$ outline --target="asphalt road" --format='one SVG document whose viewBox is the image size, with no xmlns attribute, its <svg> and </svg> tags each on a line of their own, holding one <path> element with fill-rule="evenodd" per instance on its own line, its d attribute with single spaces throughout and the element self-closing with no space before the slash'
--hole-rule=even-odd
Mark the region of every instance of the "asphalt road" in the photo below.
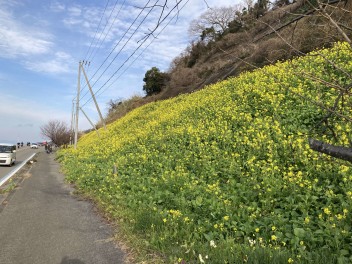
<svg viewBox="0 0 352 264">
<path fill-rule="evenodd" d="M 47 154 L 41 151 L 36 157 L 37 162 L 32 165 L 27 171 L 15 190 L 11 192 L 2 204 L 2 210 L 0 210 L 0 264 L 49 264 L 53 263 L 64 264 L 115 264 L 126 263 L 123 251 L 116 246 L 112 239 L 113 233 L 112 227 L 107 224 L 96 212 L 91 203 L 78 198 L 72 194 L 73 189 L 62 181 L 64 177 L 59 171 L 59 166 L 54 159 L 54 154 Z"/>
<path fill-rule="evenodd" d="M 0 166 L 0 179 L 4 177 L 7 174 L 14 170 L 19 166 L 21 165 L 21 163 L 33 154 L 39 152 L 44 151 L 44 149 L 45 148 L 41 147 L 38 149 L 31 149 L 31 148 L 26 146 L 17 150 L 16 155 L 16 163 L 12 167 L 6 166 Z"/>
</svg>

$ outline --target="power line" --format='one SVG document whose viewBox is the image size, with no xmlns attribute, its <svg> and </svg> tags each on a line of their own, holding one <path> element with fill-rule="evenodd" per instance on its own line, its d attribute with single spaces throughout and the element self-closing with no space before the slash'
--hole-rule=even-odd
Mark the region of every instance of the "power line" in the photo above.
<svg viewBox="0 0 352 264">
<path fill-rule="evenodd" d="M 153 33 L 160 25 L 170 14 L 174 9 L 178 8 L 178 5 L 183 1 L 181 0 L 180 0 L 169 12 L 161 21 L 160 18 L 156 27 L 155 27 L 153 31 L 146 36 L 142 42 L 133 52 L 124 62 L 113 74 L 98 90 L 96 93 L 100 91 L 116 74 L 125 64 L 139 49 Z M 173 16 L 162 30 L 164 30 L 166 26 L 168 26 L 171 21 L 176 17 L 181 9 L 187 4 L 189 0 L 186 1 L 186 2 L 178 12 Z"/>
<path fill-rule="evenodd" d="M 167 1 L 164 2 L 164 5 L 156 5 L 160 1 L 157 0 L 153 6 L 149 7 L 149 11 L 142 21 L 138 26 L 133 33 L 110 63 L 106 68 L 103 73 L 94 84 L 96 84 L 101 77 L 111 65 L 118 55 L 130 41 L 132 37 L 137 31 L 144 22 L 151 12 L 156 6 L 162 7 L 162 11 L 156 26 L 151 32 L 144 37 L 141 43 L 124 62 L 110 77 L 95 93 L 92 91 L 92 96 L 86 103 L 81 106 L 81 109 L 85 105 L 107 84 L 134 55 L 149 38 L 150 36 L 154 34 L 159 27 L 166 19 L 175 8 L 178 7 L 182 0 L 176 1 L 177 3 L 167 15 L 163 19 L 162 17 L 164 13 L 166 7 Z M 95 75 L 115 49 L 125 36 L 143 11 L 146 9 L 148 4 L 149 4 L 150 0 L 149 0 L 147 4 L 143 7 L 140 13 L 136 19 L 113 49 L 93 76 Z M 142 52 L 128 67 L 135 61 L 137 60 L 146 49 L 153 41 L 153 39 Z M 89 54 L 89 51 L 94 42 L 96 34 L 95 34 L 94 38 L 91 43 L 86 56 Z M 167 24 L 157 35 L 158 36 L 173 19 L 175 15 Z M 77 101 L 77 106 L 80 99 L 79 92 L 76 97 Z M 101 23 L 102 17 L 96 32 L 97 33 Z M 107 2 L 104 12 L 105 13 L 108 4 Z M 104 28 L 100 36 L 104 33 L 105 27 Z M 86 76 L 87 84 L 90 83 Z M 100 93 L 101 95 L 107 88 Z M 189 2 L 187 0 L 185 5 L 181 9 Z M 108 33 L 107 33 L 103 41 L 104 41 Z M 78 119 L 78 115 L 77 113 L 76 119 Z M 78 84 L 79 91 L 81 90 Z M 118 76 L 119 78 L 123 73 Z M 88 61 L 82 61 L 86 63 Z M 109 19 L 111 17 L 111 13 L 110 15 Z M 114 22 L 110 27 L 111 28 Z M 114 20 L 115 22 L 116 16 Z M 99 37 L 98 42 L 99 42 Z"/>
<path fill-rule="evenodd" d="M 155 39 L 156 37 L 160 35 L 163 31 L 178 14 L 187 4 L 190 0 L 187 0 L 184 4 L 178 11 L 168 22 L 153 39 L 144 49 L 132 62 L 125 70 L 125 71 L 118 76 L 112 83 L 99 94 L 100 95 L 113 85 L 112 84 L 116 82 L 122 75 L 142 54 L 151 44 Z M 130 59 L 140 48 L 148 39 L 152 34 L 152 32 L 145 37 L 141 43 L 133 52 L 123 63 L 113 74 L 94 94 L 98 96 L 97 94 L 117 73 Z M 178 3 L 162 20 L 159 20 L 161 24 L 167 18 L 174 9 L 178 7 L 178 6 L 182 1 L 182 0 L 178 2 Z M 91 98 L 84 103 L 82 107 L 92 100 Z M 157 27 L 152 31 L 154 31 L 160 26 L 159 21 Z"/>
<path fill-rule="evenodd" d="M 134 20 L 127 30 L 125 31 L 123 35 L 119 40 L 114 47 L 110 52 L 103 62 L 95 72 L 91 78 L 88 80 L 91 81 L 105 63 L 119 44 L 120 44 L 123 39 L 135 23 L 141 15 L 151 0 L 149 0 L 145 6 L 141 10 L 138 15 Z M 134 31 L 131 35 L 130 37 L 124 45 L 122 49 L 117 53 L 113 59 L 105 69 L 101 75 L 99 77 L 94 83 L 92 86 L 93 87 L 111 65 L 113 62 L 121 52 L 124 47 L 126 46 L 129 41 L 140 27 L 143 22 L 144 22 L 148 15 L 151 11 L 149 11 L 142 21 Z M 88 90 L 87 92 L 79 99 L 83 99 L 88 93 Z"/>
<path fill-rule="evenodd" d="M 94 83 L 92 86 L 93 87 L 106 71 L 116 59 L 117 57 L 122 51 L 132 38 L 150 14 L 152 11 L 154 7 L 152 8 L 150 8 L 148 13 L 147 14 L 142 20 L 137 27 L 130 36 L 125 43 L 120 49 L 112 60 L 99 77 Z M 147 4 L 150 2 L 149 0 Z M 144 10 L 140 11 L 143 12 L 143 11 Z"/>
<path fill-rule="evenodd" d="M 99 37 L 96 42 L 98 42 L 97 43 L 90 54 L 87 59 L 85 59 L 86 62 L 89 61 L 89 65 L 94 58 L 97 52 L 100 48 L 102 44 L 105 40 L 107 36 L 115 22 L 117 17 L 126 1 L 127 0 L 124 0 L 124 1 L 119 10 L 115 16 L 113 21 L 110 26 L 107 32 L 106 32 L 103 40 L 101 40 L 103 34 L 106 28 L 109 23 L 111 17 L 116 7 L 119 0 L 116 0 L 114 5 L 106 22 L 103 29 L 100 34 Z M 88 83 L 86 83 L 81 90 L 82 91 L 86 88 L 87 84 Z M 107 8 L 108 7 L 105 7 L 104 14 Z M 100 23 L 102 21 L 101 19 Z M 96 33 L 97 35 L 97 30 Z"/>
<path fill-rule="evenodd" d="M 108 30 L 105 35 L 103 40 L 100 43 L 97 49 L 96 50 L 96 51 L 91 59 L 92 60 L 93 60 L 97 52 L 97 50 L 99 50 L 101 46 L 104 42 L 105 41 L 107 36 L 110 32 L 112 28 L 113 24 L 114 25 L 117 18 L 121 11 L 121 10 L 125 4 L 126 0 L 124 0 L 124 1 L 120 7 L 120 8 L 116 14 L 113 21 L 112 22 Z M 120 0 L 117 0 L 115 3 L 115 4 L 114 8 L 112 12 L 113 12 L 115 8 L 117 3 Z M 110 20 L 110 17 L 109 18 Z"/>
<path fill-rule="evenodd" d="M 98 31 L 100 27 L 101 23 L 106 11 L 108 5 L 110 0 L 107 0 L 103 13 L 101 17 L 97 28 L 96 29 L 94 36 L 92 40 L 85 56 L 84 55 L 84 60 L 86 59 L 89 52 L 92 46 L 93 42 L 94 42 Z"/>
<path fill-rule="evenodd" d="M 88 60 L 86 60 L 86 59 L 90 51 L 95 40 L 96 36 L 98 32 L 102 21 L 108 6 L 110 0 L 107 0 L 104 10 L 102 14 L 98 25 L 96 29 L 93 37 L 89 47 L 87 51 L 85 56 L 84 57 L 83 62 Z M 87 85 L 86 85 L 79 91 L 83 91 L 84 89 Z M 82 81 L 83 75 L 82 77 L 81 75 L 81 83 Z"/>
<path fill-rule="evenodd" d="M 134 63 L 137 59 L 141 57 L 141 56 L 154 41 L 165 29 L 171 22 L 176 16 L 178 14 L 175 14 L 168 22 L 160 31 L 151 41 L 142 51 L 137 57 L 133 60 L 115 80 L 99 94 L 96 95 L 96 97 L 100 96 L 103 93 L 113 85 Z M 182 10 L 189 1 L 190 0 L 187 0 L 185 4 L 180 8 L 180 12 Z"/>
<path fill-rule="evenodd" d="M 105 69 L 99 77 L 94 83 L 92 87 L 96 84 L 111 65 L 124 48 L 129 42 L 132 37 L 140 27 L 153 9 L 156 7 L 161 7 L 162 11 L 160 14 L 157 24 L 154 29 L 149 32 L 143 39 L 142 45 L 139 45 L 135 50 L 128 58 L 114 73 L 98 90 L 99 91 L 108 83 L 125 64 L 140 48 L 146 41 L 170 15 L 176 8 L 178 9 L 180 4 L 183 0 L 176 1 L 176 3 L 172 9 L 168 13 L 168 14 L 163 17 L 164 12 L 167 7 L 167 1 L 165 1 L 163 5 L 157 5 L 159 0 L 156 1 L 152 6 L 148 7 L 150 0 L 149 0 L 145 6 L 141 10 L 141 11 L 133 22 L 120 39 L 119 41 L 112 50 L 92 76 L 89 81 L 91 81 L 97 73 L 105 63 L 112 53 L 116 48 L 135 23 L 139 17 L 146 8 L 149 8 L 150 10 L 143 20 L 124 45 Z M 189 1 L 187 1 L 182 8 L 178 10 L 171 20 L 166 24 L 168 25 L 171 21 L 179 12 Z M 87 90 L 86 93 L 80 98 L 82 99 L 88 94 Z M 86 84 L 82 90 L 87 86 Z M 122 75 L 120 75 L 117 79 Z"/>
</svg>

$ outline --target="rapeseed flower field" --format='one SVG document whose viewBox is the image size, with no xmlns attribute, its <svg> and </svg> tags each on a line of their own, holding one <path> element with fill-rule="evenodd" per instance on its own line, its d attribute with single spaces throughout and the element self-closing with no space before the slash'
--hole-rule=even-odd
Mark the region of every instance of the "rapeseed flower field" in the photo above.
<svg viewBox="0 0 352 264">
<path fill-rule="evenodd" d="M 334 47 L 313 52 L 307 56 L 269 66 L 214 84 L 200 91 L 163 101 L 151 103 L 135 110 L 100 131 L 100 137 L 94 132 L 85 135 L 79 140 L 77 150 L 71 148 L 60 151 L 58 157 L 68 180 L 75 183 L 78 188 L 93 197 L 113 219 L 126 226 L 146 243 L 148 250 L 159 252 L 166 263 L 350 263 L 352 259 L 352 171 L 349 163 L 312 151 L 308 144 L 308 137 L 347 147 L 351 138 L 352 124 L 342 116 L 351 117 L 351 99 L 346 92 L 338 108 L 340 115 L 331 115 L 329 122 L 321 122 L 335 105 L 335 100 L 339 96 L 338 87 L 344 87 L 351 82 L 352 68 L 352 49 L 347 43 L 337 43 Z M 117 173 L 112 169 L 116 165 Z"/>
</svg>

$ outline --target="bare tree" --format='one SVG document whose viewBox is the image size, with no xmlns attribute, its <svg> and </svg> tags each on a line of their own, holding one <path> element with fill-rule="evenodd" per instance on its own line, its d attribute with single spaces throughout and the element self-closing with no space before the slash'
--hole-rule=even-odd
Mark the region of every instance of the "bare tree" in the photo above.
<svg viewBox="0 0 352 264">
<path fill-rule="evenodd" d="M 66 144 L 68 144 L 70 140 L 70 130 L 66 123 L 62 121 L 56 120 L 51 120 L 40 128 L 41 130 L 42 135 L 49 139 L 55 144 L 59 146 Z"/>
<path fill-rule="evenodd" d="M 213 8 L 209 9 L 198 18 L 192 21 L 190 26 L 189 31 L 190 36 L 199 37 L 205 34 L 209 36 L 214 39 L 215 35 L 223 33 L 228 27 L 229 23 L 235 20 L 237 12 L 240 11 L 241 7 L 240 5 L 234 5 L 236 6 Z"/>
<path fill-rule="evenodd" d="M 247 10 L 247 11 L 252 9 L 254 5 L 254 0 L 243 0 L 242 2 L 244 3 L 245 7 Z"/>
</svg>

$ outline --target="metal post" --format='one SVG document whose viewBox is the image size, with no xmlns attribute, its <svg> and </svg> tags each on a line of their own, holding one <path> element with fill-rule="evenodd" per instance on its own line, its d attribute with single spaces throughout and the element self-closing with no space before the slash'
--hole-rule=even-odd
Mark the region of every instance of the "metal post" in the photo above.
<svg viewBox="0 0 352 264">
<path fill-rule="evenodd" d="M 76 106 L 76 112 L 75 129 L 75 134 L 74 145 L 74 149 L 78 148 L 77 147 L 78 135 L 78 128 L 79 112 L 79 108 L 80 90 L 80 82 L 81 66 L 81 62 L 79 62 L 78 78 L 77 89 Z"/>
<path fill-rule="evenodd" d="M 105 129 L 106 129 L 106 127 L 105 122 L 103 118 L 100 110 L 98 105 L 94 94 L 91 87 L 88 79 L 84 69 L 83 65 L 81 65 L 82 70 L 88 86 L 90 91 L 96 107 L 100 117 L 101 121 L 102 122 Z"/>
</svg>

